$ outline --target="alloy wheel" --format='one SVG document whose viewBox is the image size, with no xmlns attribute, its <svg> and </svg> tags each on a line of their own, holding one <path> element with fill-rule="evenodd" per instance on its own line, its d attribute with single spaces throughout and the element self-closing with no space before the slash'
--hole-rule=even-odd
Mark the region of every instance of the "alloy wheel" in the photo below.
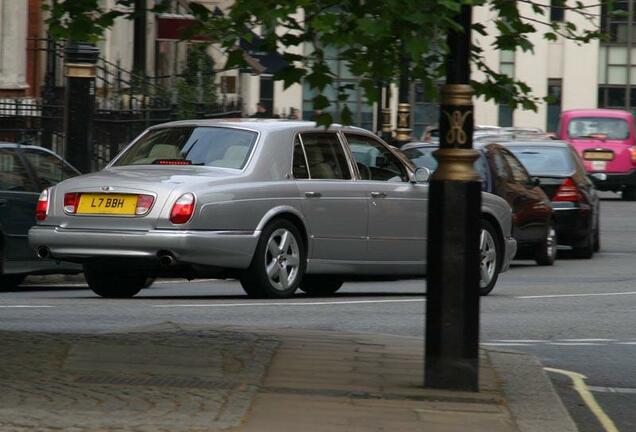
<svg viewBox="0 0 636 432">
<path fill-rule="evenodd" d="M 293 284 L 298 276 L 300 261 L 300 249 L 297 241 L 293 233 L 285 228 L 279 228 L 270 235 L 265 252 L 265 264 L 267 276 L 272 286 L 280 291 L 285 291 Z"/>
<path fill-rule="evenodd" d="M 557 248 L 556 231 L 554 227 L 550 225 L 546 239 L 546 255 L 549 257 L 555 257 L 557 252 Z"/>
<path fill-rule="evenodd" d="M 488 230 L 482 228 L 480 238 L 480 287 L 483 288 L 487 287 L 495 276 L 497 269 L 497 252 L 494 238 Z"/>
</svg>

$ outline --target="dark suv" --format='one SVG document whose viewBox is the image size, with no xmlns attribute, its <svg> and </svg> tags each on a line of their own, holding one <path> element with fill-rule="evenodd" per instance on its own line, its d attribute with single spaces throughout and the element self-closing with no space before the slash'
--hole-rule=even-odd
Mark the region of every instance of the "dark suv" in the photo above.
<svg viewBox="0 0 636 432">
<path fill-rule="evenodd" d="M 0 142 L 0 288 L 10 288 L 20 284 L 27 274 L 74 273 L 81 271 L 80 267 L 68 264 L 59 264 L 54 261 L 38 259 L 28 243 L 28 231 L 35 223 L 35 210 L 40 192 L 64 179 L 79 175 L 78 171 L 54 153 L 39 147 Z"/>
</svg>

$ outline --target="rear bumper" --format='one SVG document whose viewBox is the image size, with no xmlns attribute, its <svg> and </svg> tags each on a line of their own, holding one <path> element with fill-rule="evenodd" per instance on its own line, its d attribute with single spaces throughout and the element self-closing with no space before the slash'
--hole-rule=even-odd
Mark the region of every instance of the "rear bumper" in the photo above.
<svg viewBox="0 0 636 432">
<path fill-rule="evenodd" d="M 634 169 L 629 172 L 625 173 L 612 173 L 602 172 L 607 175 L 607 180 L 599 180 L 593 177 L 591 178 L 596 188 L 600 190 L 608 191 L 616 191 L 620 190 L 624 186 L 636 186 L 636 169 Z M 592 175 L 595 172 L 591 172 Z"/>
<path fill-rule="evenodd" d="M 561 245 L 576 246 L 585 241 L 592 227 L 593 221 L 593 215 L 591 209 L 572 206 L 568 208 L 559 208 L 556 204 L 554 210 L 557 238 L 557 243 Z"/>
<path fill-rule="evenodd" d="M 512 237 L 504 239 L 504 243 L 505 249 L 504 258 L 500 272 L 504 272 L 507 271 L 517 251 L 517 241 Z"/>
<path fill-rule="evenodd" d="M 158 253 L 168 252 L 174 256 L 177 263 L 243 269 L 249 266 L 261 232 L 227 231 L 191 231 L 169 230 L 130 231 L 66 229 L 56 226 L 34 226 L 29 232 L 29 242 L 34 250 L 44 247 L 48 248 L 51 257 L 58 260 L 78 262 L 100 257 L 125 258 L 158 259 Z"/>
</svg>

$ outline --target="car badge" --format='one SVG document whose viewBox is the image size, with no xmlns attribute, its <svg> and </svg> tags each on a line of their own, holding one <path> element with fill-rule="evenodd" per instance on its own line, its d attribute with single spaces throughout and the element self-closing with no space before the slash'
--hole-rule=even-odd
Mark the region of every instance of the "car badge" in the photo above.
<svg viewBox="0 0 636 432">
<path fill-rule="evenodd" d="M 102 186 L 100 187 L 101 191 L 105 192 L 109 192 L 114 190 L 114 188 L 110 186 Z"/>
</svg>

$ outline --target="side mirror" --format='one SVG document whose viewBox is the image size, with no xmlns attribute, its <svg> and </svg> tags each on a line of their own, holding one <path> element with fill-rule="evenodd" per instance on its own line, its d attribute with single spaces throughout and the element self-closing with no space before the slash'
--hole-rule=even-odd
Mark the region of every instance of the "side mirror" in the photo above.
<svg viewBox="0 0 636 432">
<path fill-rule="evenodd" d="M 603 181 L 607 180 L 607 174 L 603 173 L 595 173 L 588 175 L 594 180 Z"/>
<path fill-rule="evenodd" d="M 541 185 L 541 181 L 539 177 L 533 177 L 530 183 L 532 187 L 536 187 Z"/>
<path fill-rule="evenodd" d="M 424 167 L 417 167 L 414 173 L 412 174 L 410 179 L 411 183 L 425 183 L 429 181 L 431 175 L 431 171 L 428 168 Z"/>
</svg>

